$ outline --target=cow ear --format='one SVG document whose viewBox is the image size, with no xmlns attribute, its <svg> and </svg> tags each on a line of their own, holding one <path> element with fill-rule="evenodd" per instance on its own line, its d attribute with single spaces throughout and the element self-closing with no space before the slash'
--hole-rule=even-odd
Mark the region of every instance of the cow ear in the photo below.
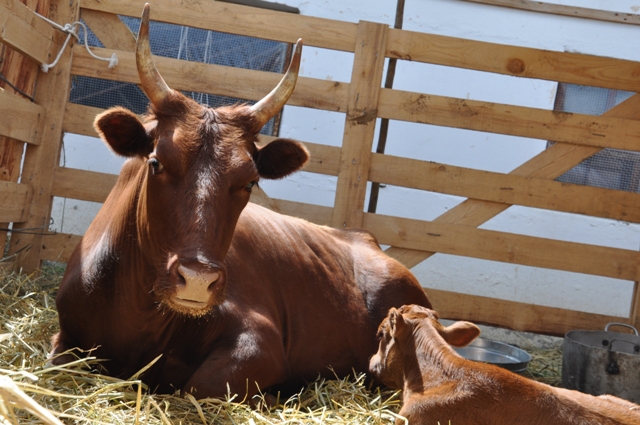
<svg viewBox="0 0 640 425">
<path fill-rule="evenodd" d="M 402 315 L 399 311 L 394 308 L 392 308 L 389 313 L 390 335 L 395 339 L 401 338 L 408 330 L 408 326 Z"/>
<path fill-rule="evenodd" d="M 464 321 L 458 321 L 447 327 L 442 327 L 441 334 L 445 341 L 451 345 L 457 347 L 462 347 L 468 345 L 480 335 L 480 329 L 472 323 Z"/>
<path fill-rule="evenodd" d="M 275 140 L 258 150 L 254 156 L 254 159 L 260 176 L 267 179 L 280 179 L 302 168 L 309 159 L 309 154 L 306 148 L 300 143 L 290 139 L 281 138 Z"/>
<path fill-rule="evenodd" d="M 116 107 L 108 110 L 98 115 L 94 121 L 94 127 L 100 136 L 111 148 L 116 154 L 127 157 L 148 155 L 153 149 L 153 141 L 140 119 L 132 112 L 124 108 Z"/>
</svg>

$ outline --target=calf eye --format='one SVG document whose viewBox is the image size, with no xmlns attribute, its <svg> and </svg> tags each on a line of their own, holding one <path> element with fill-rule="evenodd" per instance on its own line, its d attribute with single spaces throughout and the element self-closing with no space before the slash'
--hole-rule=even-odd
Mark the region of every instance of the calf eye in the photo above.
<svg viewBox="0 0 640 425">
<path fill-rule="evenodd" d="M 163 171 L 164 167 L 163 166 L 157 158 L 150 158 L 147 162 L 151 168 L 153 174 L 159 174 Z"/>
<path fill-rule="evenodd" d="M 245 186 L 245 190 L 250 193 L 251 193 L 252 189 L 257 183 L 257 181 L 251 181 Z"/>
</svg>

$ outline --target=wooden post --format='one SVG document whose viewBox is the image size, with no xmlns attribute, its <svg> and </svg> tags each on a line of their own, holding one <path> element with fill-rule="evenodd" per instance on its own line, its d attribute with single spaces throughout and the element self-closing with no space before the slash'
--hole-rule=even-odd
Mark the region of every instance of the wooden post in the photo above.
<svg viewBox="0 0 640 425">
<path fill-rule="evenodd" d="M 57 65 L 45 73 L 40 73 L 38 77 L 38 89 L 34 101 L 45 109 L 46 115 L 39 145 L 27 145 L 21 182 L 30 185 L 33 190 L 33 200 L 27 221 L 13 225 L 16 231 L 12 236 L 10 244 L 10 254 L 19 253 L 14 267 L 30 273 L 40 267 L 40 251 L 45 240 L 43 234 L 48 230 L 52 200 L 51 191 L 55 168 L 59 161 L 61 143 L 63 135 L 62 126 L 64 113 L 69 94 L 72 51 L 72 41 L 64 51 Z M 62 25 L 79 19 L 79 4 L 77 0 L 51 0 L 50 19 Z M 56 31 L 50 56 L 54 58 L 67 36 Z M 30 229 L 30 233 L 20 233 L 20 229 Z"/>
<path fill-rule="evenodd" d="M 634 286 L 632 294 L 631 306 L 630 311 L 630 318 L 629 322 L 637 329 L 640 329 L 640 252 L 638 255 L 638 271 L 636 281 L 634 282 Z"/>
<path fill-rule="evenodd" d="M 382 79 L 388 29 L 387 25 L 361 21 L 358 26 L 354 59 L 345 126 L 332 223 L 333 227 L 361 227 L 363 213 L 378 106 L 378 101 Z"/>
<path fill-rule="evenodd" d="M 35 90 L 35 83 L 39 68 L 36 62 L 7 46 L 2 44 L 0 48 L 0 73 L 11 85 L 0 79 L 0 87 L 8 92 L 31 98 Z M 0 181 L 18 182 L 20 174 L 20 167 L 24 147 L 24 143 L 5 137 L 0 137 Z M 49 0 L 21 0 L 28 8 L 44 16 L 49 16 Z M 6 242 L 7 232 L 0 230 L 0 258 L 2 258 Z M 7 228 L 10 223 L 0 223 L 0 228 Z"/>
<path fill-rule="evenodd" d="M 631 313 L 630 322 L 636 329 L 640 329 L 640 283 L 636 281 L 634 284 L 634 289 L 632 297 L 632 306 Z"/>
</svg>

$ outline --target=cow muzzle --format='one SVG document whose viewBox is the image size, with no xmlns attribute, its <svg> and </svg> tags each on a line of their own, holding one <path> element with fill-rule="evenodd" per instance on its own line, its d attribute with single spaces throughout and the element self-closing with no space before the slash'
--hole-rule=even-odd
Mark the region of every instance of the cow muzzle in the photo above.
<svg viewBox="0 0 640 425">
<path fill-rule="evenodd" d="M 207 313 L 213 305 L 221 304 L 224 299 L 224 272 L 223 268 L 209 264 L 205 265 L 197 263 L 180 263 L 176 261 L 171 268 L 171 273 L 174 277 L 175 291 L 170 297 L 169 304 L 174 309 L 190 315 L 194 315 L 198 316 Z"/>
</svg>

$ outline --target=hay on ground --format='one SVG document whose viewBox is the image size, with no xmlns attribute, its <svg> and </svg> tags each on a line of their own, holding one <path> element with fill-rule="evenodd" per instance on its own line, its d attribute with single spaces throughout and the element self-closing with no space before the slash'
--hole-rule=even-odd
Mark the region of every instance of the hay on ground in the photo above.
<svg viewBox="0 0 640 425">
<path fill-rule="evenodd" d="M 60 368 L 48 365 L 47 358 L 51 336 L 58 331 L 57 314 L 55 310 L 55 293 L 62 276 L 61 267 L 48 266 L 39 278 L 6 272 L 0 268 L 0 425 L 77 423 L 82 424 L 186 424 L 391 424 L 397 419 L 401 400 L 399 391 L 368 389 L 363 374 L 340 380 L 316 380 L 298 394 L 270 409 L 259 405 L 253 409 L 232 395 L 225 400 L 197 400 L 190 396 L 148 394 L 142 382 L 135 378 L 125 381 L 98 374 L 99 361 L 91 356 Z M 558 353 L 532 352 L 533 359 L 529 368 L 529 376 L 553 384 L 559 383 Z"/>
<path fill-rule="evenodd" d="M 399 392 L 367 389 L 364 374 L 340 380 L 317 380 L 298 394 L 271 409 L 264 408 L 254 409 L 232 396 L 225 400 L 199 400 L 171 395 L 148 394 L 141 381 L 134 379 L 125 381 L 98 374 L 99 361 L 91 357 L 60 367 L 48 366 L 47 359 L 51 336 L 58 331 L 57 314 L 55 310 L 55 293 L 62 275 L 61 270 L 49 267 L 37 278 L 0 271 L 0 425 L 77 423 L 82 424 L 247 424 L 390 424 L 396 419 L 400 403 Z"/>
</svg>

